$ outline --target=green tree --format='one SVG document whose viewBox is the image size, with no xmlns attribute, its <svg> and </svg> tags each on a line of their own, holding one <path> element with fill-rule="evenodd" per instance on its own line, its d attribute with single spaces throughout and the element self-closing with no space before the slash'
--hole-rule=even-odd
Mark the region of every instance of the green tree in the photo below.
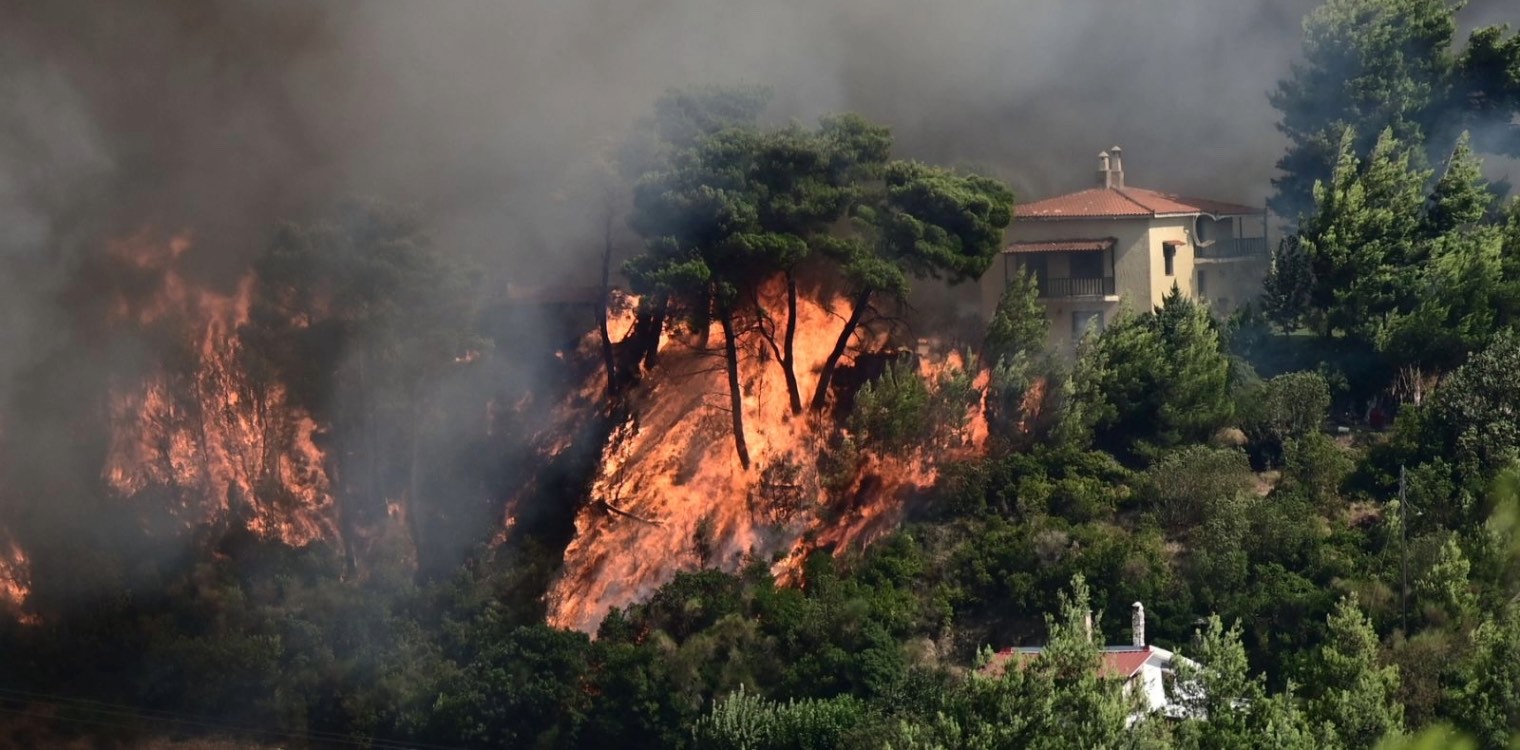
<svg viewBox="0 0 1520 750">
<path fill-rule="evenodd" d="M 1184 296 L 1174 287 L 1158 308 L 1148 314 L 1124 317 L 1081 345 L 1072 377 L 1073 409 L 1082 430 L 1090 432 L 1101 447 L 1131 455 L 1141 454 L 1191 441 L 1205 441 L 1233 415 L 1233 404 L 1228 389 L 1231 367 L 1213 318 L 1203 306 Z"/>
<path fill-rule="evenodd" d="M 637 124 L 629 139 L 618 149 L 617 168 L 623 178 L 635 186 L 673 168 L 677 158 L 696 148 L 708 139 L 725 130 L 755 130 L 771 96 L 770 89 L 754 86 L 707 86 L 668 90 L 654 102 L 654 116 Z M 654 366 L 657 360 L 658 345 L 667 322 L 669 299 L 663 294 L 642 294 L 625 361 L 620 366 L 627 372 L 635 371 L 640 364 L 646 368 Z"/>
<path fill-rule="evenodd" d="M 853 116 L 826 118 L 815 133 L 793 127 L 763 137 L 748 179 L 757 199 L 757 222 L 760 230 L 797 238 L 784 252 L 770 259 L 770 264 L 779 269 L 785 283 L 787 319 L 779 343 L 771 315 L 761 300 L 755 298 L 753 307 L 759 319 L 758 331 L 771 348 L 784 375 L 792 412 L 801 415 L 803 407 L 795 370 L 794 341 L 797 327 L 798 269 L 816 247 L 829 247 L 832 232 L 860 191 L 859 182 L 873 178 L 890 145 L 884 130 Z"/>
<path fill-rule="evenodd" d="M 1479 145 L 1487 152 L 1520 155 L 1520 126 L 1514 122 L 1514 114 L 1520 111 L 1520 34 L 1507 34 L 1508 26 L 1490 26 L 1474 30 L 1470 35 L 1467 45 L 1458 58 L 1457 67 L 1459 78 L 1457 96 L 1468 105 L 1474 116 L 1474 130 L 1486 135 L 1485 143 Z"/>
<path fill-rule="evenodd" d="M 462 671 L 439 686 L 432 717 L 436 735 L 464 745 L 504 747 L 551 747 L 572 746 L 589 707 L 589 697 L 581 687 L 588 675 L 589 642 L 584 634 L 539 626 L 503 629 L 493 622 L 474 634 L 470 643 L 474 650 Z"/>
<path fill-rule="evenodd" d="M 987 269 L 1001 247 L 1002 233 L 1012 217 L 1012 192 L 997 180 L 973 175 L 959 175 L 947 170 L 909 161 L 893 161 L 880 168 L 880 181 L 871 183 L 854 208 L 853 231 L 830 244 L 829 252 L 852 290 L 850 312 L 830 353 L 825 359 L 810 405 L 818 412 L 825 407 L 837 365 L 874 299 L 879 296 L 900 301 L 908 294 L 911 277 L 945 278 L 954 283 L 977 278 Z"/>
<path fill-rule="evenodd" d="M 704 750 L 823 750 L 856 746 L 850 740 L 851 733 L 866 721 L 867 711 L 863 704 L 847 695 L 828 700 L 806 700 L 778 703 L 747 692 L 742 688 L 714 702 L 712 710 L 698 721 L 692 730 L 695 747 Z"/>
<path fill-rule="evenodd" d="M 1432 191 L 1424 222 L 1426 232 L 1433 236 L 1439 236 L 1463 226 L 1474 224 L 1482 220 L 1493 203 L 1494 197 L 1482 172 L 1482 162 L 1472 153 L 1469 133 L 1463 131 L 1446 163 L 1444 171 Z"/>
<path fill-rule="evenodd" d="M 761 203 L 748 178 L 763 145 L 764 136 L 752 130 L 733 128 L 712 135 L 674 158 L 670 170 L 645 177 L 636 188 L 632 224 L 647 240 L 645 252 L 627 262 L 625 270 L 635 291 L 656 296 L 681 311 L 699 331 L 705 331 L 709 316 L 715 317 L 721 329 L 733 438 L 741 465 L 748 470 L 750 458 L 744 431 L 737 320 L 759 282 L 790 265 L 805 252 L 805 243 L 794 235 L 770 231 L 760 223 Z"/>
<path fill-rule="evenodd" d="M 1284 174 L 1273 181 L 1278 191 L 1270 203 L 1275 213 L 1290 219 L 1309 214 L 1314 184 L 1330 180 L 1340 160 L 1370 152 L 1380 132 L 1400 141 L 1422 145 L 1440 116 L 1447 112 L 1454 64 L 1450 49 L 1456 29 L 1454 8 L 1444 0 L 1328 0 L 1304 20 L 1303 58 L 1268 98 L 1282 116 L 1279 127 L 1289 140 L 1289 149 L 1277 165 Z M 1348 130 L 1356 135 L 1343 139 Z"/>
<path fill-rule="evenodd" d="M 1319 431 L 1328 414 L 1331 398 L 1328 385 L 1321 373 L 1304 371 L 1282 374 L 1267 381 L 1258 388 L 1250 391 L 1243 401 L 1242 427 L 1255 449 L 1260 450 L 1272 464 L 1281 460 L 1286 443 L 1291 440 L 1298 440 Z"/>
<path fill-rule="evenodd" d="M 1424 203 L 1423 186 L 1428 174 L 1410 167 L 1410 153 L 1389 128 L 1380 135 L 1364 166 L 1355 155 L 1350 130 L 1341 138 L 1338 159 L 1330 181 L 1314 184 L 1314 210 L 1305 219 L 1297 234 L 1298 243 L 1310 259 L 1314 282 L 1306 307 L 1323 336 L 1338 330 L 1370 337 L 1370 329 L 1382 316 L 1409 303 L 1415 297 L 1412 274 L 1420 261 L 1417 233 Z"/>
<path fill-rule="evenodd" d="M 1309 716 L 1324 727 L 1334 741 L 1350 750 L 1362 750 L 1374 747 L 1386 738 L 1399 735 L 1403 730 L 1402 706 L 1396 700 L 1399 683 L 1399 672 L 1396 666 L 1381 666 L 1378 656 L 1378 640 L 1370 622 L 1358 607 L 1354 598 L 1343 598 L 1328 619 L 1327 640 L 1318 650 L 1314 668 L 1305 683 L 1311 694 L 1307 706 Z"/>
<path fill-rule="evenodd" d="M 1174 736 L 1174 745 L 1181 750 L 1204 749 L 1258 748 L 1264 750 L 1279 748 L 1317 748 L 1321 746 L 1293 699 L 1291 684 L 1285 693 L 1268 695 L 1263 676 L 1250 676 L 1239 624 L 1226 629 L 1217 615 L 1211 615 L 1202 630 L 1195 632 L 1193 648 L 1188 654 L 1192 661 L 1179 664 L 1174 691 L 1186 717 L 1179 724 Z"/>
<path fill-rule="evenodd" d="M 1440 0 L 1329 0 L 1305 18 L 1301 60 L 1268 98 L 1281 115 L 1278 128 L 1289 138 L 1289 148 L 1277 164 L 1284 174 L 1273 182 L 1277 190 L 1270 202 L 1273 211 L 1291 221 L 1309 213 L 1314 183 L 1329 180 L 1337 162 L 1338 140 L 1348 128 L 1356 134 L 1350 149 L 1357 157 L 1368 154 L 1380 132 L 1391 129 L 1393 136 L 1420 153 L 1422 161 L 1431 161 L 1450 151 L 1465 127 L 1485 136 L 1476 146 L 1490 153 L 1520 154 L 1520 128 L 1512 121 L 1520 106 L 1520 38 L 1501 25 L 1475 29 L 1461 50 L 1454 49 L 1458 4 Z"/>
<path fill-rule="evenodd" d="M 1163 525 L 1177 530 L 1197 525 L 1210 515 L 1214 504 L 1252 489 L 1255 479 L 1245 454 L 1237 449 L 1211 447 L 1203 445 L 1188 445 L 1161 457 L 1145 474 L 1145 491 L 1154 504 Z"/>
<path fill-rule="evenodd" d="M 1138 693 L 1127 691 L 1121 680 L 1102 671 L 1100 651 L 1087 626 L 1089 594 L 1085 581 L 1078 575 L 1070 592 L 1060 592 L 1061 614 L 1045 618 L 1050 640 L 1040 654 L 1031 658 L 1015 656 L 1004 662 L 1000 673 L 979 671 L 950 693 L 921 720 L 904 720 L 888 745 L 894 748 L 978 748 L 1133 748 L 1160 747 L 1163 728 L 1158 721 L 1130 719 L 1144 710 Z"/>
<path fill-rule="evenodd" d="M 1511 600 L 1499 613 L 1481 623 L 1472 633 L 1472 649 L 1457 671 L 1447 695 L 1448 708 L 1446 714 L 1454 718 L 1462 728 L 1474 734 L 1484 748 L 1499 750 L 1510 747 L 1512 739 L 1520 734 L 1520 605 Z"/>
<path fill-rule="evenodd" d="M 1309 303 L 1315 287 L 1313 260 L 1296 234 L 1281 239 L 1273 253 L 1270 268 L 1264 280 L 1262 305 L 1265 316 L 1285 331 L 1291 332 L 1301 326 L 1309 310 Z"/>
<path fill-rule="evenodd" d="M 1011 361 L 1021 356 L 1029 357 L 1043 349 L 1049 331 L 1049 323 L 1044 306 L 1039 302 L 1037 285 L 1032 274 L 1017 274 L 1002 293 L 987 330 L 982 349 L 984 362 L 995 365 L 1005 360 Z"/>
</svg>

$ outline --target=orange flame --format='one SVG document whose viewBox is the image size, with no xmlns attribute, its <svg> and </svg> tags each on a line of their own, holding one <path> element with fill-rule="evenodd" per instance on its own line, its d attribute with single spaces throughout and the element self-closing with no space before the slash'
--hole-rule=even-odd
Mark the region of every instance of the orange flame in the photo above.
<svg viewBox="0 0 1520 750">
<path fill-rule="evenodd" d="M 7 540 L 0 548 L 0 607 L 16 610 L 23 606 L 30 594 L 31 586 L 31 573 L 30 562 L 24 550 L 13 540 Z"/>
<path fill-rule="evenodd" d="M 751 471 L 742 470 L 735 456 L 728 416 L 726 383 L 717 331 L 703 349 L 682 345 L 677 338 L 661 339 L 661 365 L 635 396 L 630 419 L 615 429 L 607 444 L 587 503 L 576 519 L 576 535 L 565 551 L 563 571 L 548 593 L 549 623 L 592 632 L 609 609 L 642 599 L 682 570 L 710 566 L 734 572 L 749 558 L 776 560 L 773 570 L 783 581 L 791 577 L 811 550 L 832 547 L 837 551 L 871 542 L 892 529 L 901 518 L 905 498 L 932 485 L 940 456 L 921 451 L 907 457 L 864 456 L 846 491 L 831 495 L 820 476 L 818 457 L 834 427 L 827 419 L 791 414 L 783 374 L 768 346 L 755 335 L 744 337 L 741 366 L 745 431 L 753 462 Z M 800 297 L 794 353 L 799 390 L 807 398 L 838 334 L 842 299 L 821 301 Z M 973 421 L 959 441 L 965 452 L 979 451 L 987 433 L 979 404 Z M 770 284 L 761 299 L 779 325 L 785 325 L 784 285 Z M 955 357 L 922 365 L 927 376 L 965 367 L 965 363 Z M 883 337 L 866 334 L 867 346 L 881 345 Z"/>
<path fill-rule="evenodd" d="M 235 501 L 249 530 L 297 546 L 336 536 L 324 453 L 315 442 L 321 428 L 310 415 L 288 403 L 285 390 L 279 383 L 260 388 L 249 382 L 238 361 L 242 350 L 236 331 L 248 318 L 255 280 L 245 275 L 231 296 L 193 284 L 179 272 L 177 261 L 192 247 L 189 235 L 183 232 L 164 243 L 154 243 L 148 231 L 110 246 L 112 256 L 155 275 L 157 285 L 148 296 L 119 298 L 113 307 L 118 324 L 187 332 L 186 348 L 194 357 L 193 372 L 182 377 L 161 364 L 142 381 L 115 388 L 110 401 L 111 441 L 102 476 L 123 497 L 132 497 L 151 487 L 173 488 L 181 500 L 173 515 L 191 526 L 226 518 Z"/>
</svg>

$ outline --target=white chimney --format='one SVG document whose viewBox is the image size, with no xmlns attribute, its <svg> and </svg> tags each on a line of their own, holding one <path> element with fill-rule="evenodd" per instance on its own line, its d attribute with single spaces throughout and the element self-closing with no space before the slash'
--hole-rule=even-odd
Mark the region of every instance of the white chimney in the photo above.
<svg viewBox="0 0 1520 750">
<path fill-rule="evenodd" d="M 1120 147 L 1116 145 L 1109 150 L 1110 178 L 1106 187 L 1119 188 L 1125 188 L 1122 161 L 1122 151 Z"/>
<path fill-rule="evenodd" d="M 1105 188 L 1112 188 L 1112 177 L 1110 169 L 1110 158 L 1108 152 L 1104 151 L 1099 152 L 1100 166 L 1098 172 L 1098 184 Z"/>
<path fill-rule="evenodd" d="M 1132 604 L 1132 645 L 1136 647 L 1146 647 L 1145 624 L 1145 614 L 1143 604 L 1137 601 Z"/>
</svg>

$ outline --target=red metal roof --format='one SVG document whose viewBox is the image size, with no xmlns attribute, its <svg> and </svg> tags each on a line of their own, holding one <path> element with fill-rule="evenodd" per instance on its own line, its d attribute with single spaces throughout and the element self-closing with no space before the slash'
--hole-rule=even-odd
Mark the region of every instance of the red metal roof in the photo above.
<svg viewBox="0 0 1520 750">
<path fill-rule="evenodd" d="M 1005 251 L 1015 253 L 1066 252 L 1100 251 L 1112 249 L 1116 242 L 1115 238 L 1111 238 L 1013 242 Z"/>
<path fill-rule="evenodd" d="M 1099 669 L 1104 676 L 1129 679 L 1137 673 L 1151 656 L 1152 650 L 1150 646 L 1140 647 L 1107 647 L 1100 655 L 1101 661 Z M 981 671 L 991 676 L 1002 675 L 1010 662 L 1025 663 L 1037 657 L 1042 650 L 1038 648 L 1010 649 L 998 651 Z"/>
<path fill-rule="evenodd" d="M 1097 187 L 1016 206 L 1015 217 L 1027 219 L 1060 219 L 1148 217 L 1170 214 L 1249 215 L 1260 215 L 1264 209 L 1225 202 L 1187 197 L 1140 188 L 1105 188 Z"/>
<path fill-rule="evenodd" d="M 1105 651 L 1102 655 L 1102 669 L 1106 675 L 1128 678 L 1136 674 L 1150 657 L 1151 650 L 1149 646 L 1131 651 Z"/>
</svg>

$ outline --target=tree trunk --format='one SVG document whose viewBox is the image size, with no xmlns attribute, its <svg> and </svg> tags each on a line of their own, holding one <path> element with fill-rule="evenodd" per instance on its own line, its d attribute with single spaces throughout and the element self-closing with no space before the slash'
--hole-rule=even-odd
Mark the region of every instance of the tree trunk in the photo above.
<svg viewBox="0 0 1520 750">
<path fill-rule="evenodd" d="M 867 288 L 858 293 L 854 301 L 854 307 L 830 354 L 824 364 L 811 403 L 811 409 L 815 412 L 821 412 L 826 404 L 829 387 L 840 358 L 843 354 L 854 331 L 858 325 L 868 305 L 872 292 Z"/>
<path fill-rule="evenodd" d="M 610 336 L 607 317 L 610 289 L 610 264 L 613 251 L 612 234 L 612 215 L 609 210 L 604 229 L 604 243 L 600 292 L 596 309 L 596 320 L 600 333 L 604 363 L 606 369 L 607 393 L 609 400 L 618 396 L 619 386 L 614 349 Z"/>
<path fill-rule="evenodd" d="M 790 270 L 786 274 L 788 315 L 784 337 L 784 346 L 781 359 L 788 391 L 792 413 L 798 415 L 804 413 L 800 394 L 800 390 L 795 372 L 794 343 L 797 325 L 797 289 L 795 277 Z"/>
<path fill-rule="evenodd" d="M 742 397 L 738 367 L 737 350 L 733 326 L 732 309 L 720 306 L 718 310 L 718 318 L 723 334 L 727 376 L 729 388 L 732 425 L 736 450 L 743 468 L 748 471 L 751 464 L 744 433 L 742 410 Z"/>
<path fill-rule="evenodd" d="M 426 405 L 421 397 L 416 397 L 413 401 L 413 411 L 411 423 L 409 427 L 410 451 L 408 473 L 408 499 L 407 506 L 404 510 L 408 534 L 411 540 L 413 549 L 416 553 L 417 573 L 422 572 L 423 564 L 421 551 L 424 547 L 419 530 L 421 503 L 421 465 L 422 461 L 420 436 L 426 411 Z"/>
</svg>

